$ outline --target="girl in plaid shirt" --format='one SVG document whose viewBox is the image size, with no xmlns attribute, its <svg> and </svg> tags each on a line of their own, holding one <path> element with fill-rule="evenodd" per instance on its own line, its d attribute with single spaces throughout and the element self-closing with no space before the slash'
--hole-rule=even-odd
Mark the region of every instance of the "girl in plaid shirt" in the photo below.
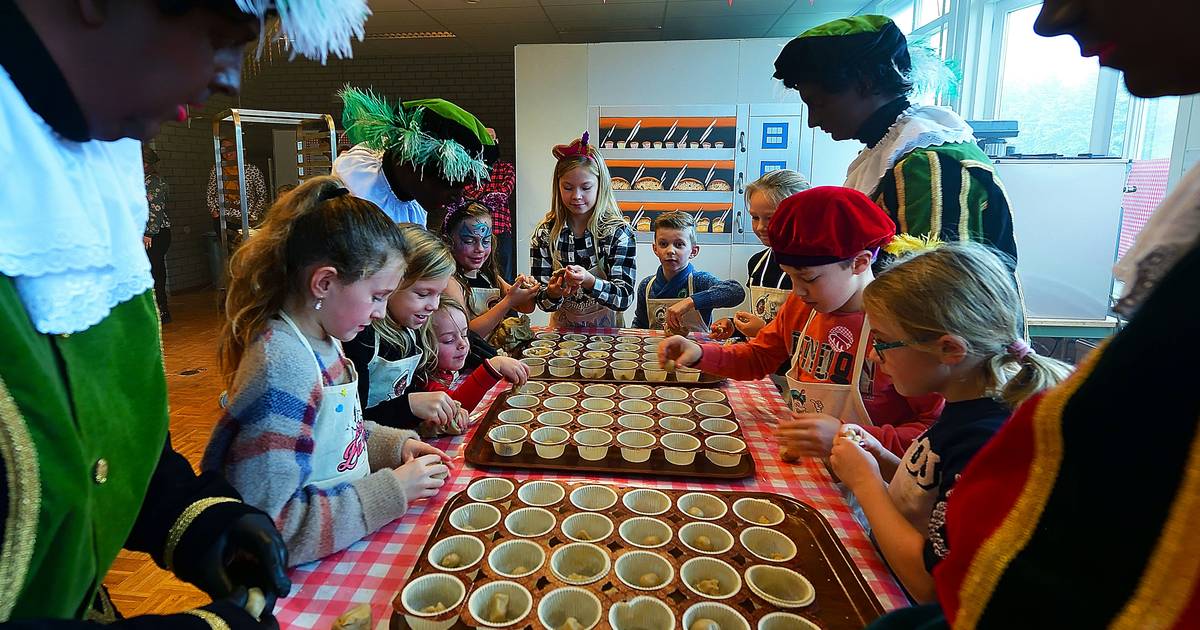
<svg viewBox="0 0 1200 630">
<path fill-rule="evenodd" d="M 532 275 L 545 287 L 538 296 L 538 305 L 550 314 L 551 327 L 589 326 L 594 327 L 619 327 L 624 325 L 622 313 L 633 303 L 635 275 L 635 235 L 622 216 L 613 195 L 609 171 L 598 151 L 588 144 L 587 132 L 570 144 L 556 146 L 552 153 L 558 161 L 554 171 L 553 207 L 534 231 L 531 244 Z"/>
</svg>

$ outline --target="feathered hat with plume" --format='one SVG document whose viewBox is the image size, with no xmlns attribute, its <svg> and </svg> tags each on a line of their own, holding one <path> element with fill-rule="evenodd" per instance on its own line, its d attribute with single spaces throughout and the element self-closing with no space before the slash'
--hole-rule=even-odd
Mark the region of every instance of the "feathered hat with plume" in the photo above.
<svg viewBox="0 0 1200 630">
<path fill-rule="evenodd" d="M 261 55 L 265 45 L 269 39 L 282 40 L 290 51 L 290 59 L 298 55 L 325 63 L 330 54 L 340 58 L 352 58 L 351 42 L 352 38 L 362 41 L 365 35 L 364 24 L 370 13 L 366 0 L 235 0 L 238 9 L 244 13 L 258 17 L 263 26 L 260 31 L 260 39 L 256 55 Z M 267 19 L 276 17 L 279 21 L 266 25 Z"/>
</svg>

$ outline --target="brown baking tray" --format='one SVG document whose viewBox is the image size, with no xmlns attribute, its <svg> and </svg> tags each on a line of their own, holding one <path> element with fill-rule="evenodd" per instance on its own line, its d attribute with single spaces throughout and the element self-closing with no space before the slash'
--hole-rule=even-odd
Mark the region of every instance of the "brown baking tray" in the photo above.
<svg viewBox="0 0 1200 630">
<path fill-rule="evenodd" d="M 625 486 L 545 480 L 520 482 L 509 479 L 514 489 L 505 496 L 484 497 L 472 488 L 486 489 L 490 483 L 507 487 L 507 483 L 476 479 L 468 489 L 451 497 L 443 508 L 429 538 L 416 559 L 409 581 L 430 573 L 447 573 L 463 582 L 467 593 L 461 604 L 432 619 L 448 621 L 458 616 L 452 628 L 478 628 L 467 603 L 476 588 L 494 580 L 511 580 L 527 588 L 534 600 L 528 616 L 506 627 L 515 630 L 558 630 L 544 626 L 538 619 L 538 604 L 543 596 L 567 584 L 550 569 L 551 554 L 561 546 L 574 542 L 563 532 L 563 522 L 569 516 L 586 511 L 572 505 L 572 492 L 583 486 L 605 486 L 617 494 L 614 507 L 594 512 L 612 520 L 613 530 L 605 539 L 589 541 L 608 553 L 611 567 L 605 576 L 583 587 L 597 596 L 601 604 L 600 622 L 594 628 L 612 630 L 607 620 L 610 606 L 642 595 L 659 599 L 675 613 L 675 628 L 681 627 L 684 613 L 692 604 L 717 601 L 738 610 L 753 629 L 762 617 L 779 610 L 797 615 L 825 630 L 860 629 L 885 612 L 827 521 L 811 506 L 790 497 L 768 493 L 728 491 L 705 493 L 725 503 L 725 516 L 706 522 L 723 527 L 732 537 L 732 548 L 722 553 L 702 553 L 687 547 L 679 537 L 682 526 L 698 521 L 678 508 L 679 498 L 694 491 L 656 489 L 670 499 L 667 512 L 651 516 L 671 528 L 670 541 L 654 549 L 640 548 L 623 539 L 619 528 L 629 518 L 643 517 L 625 505 L 625 494 L 641 489 Z M 523 538 L 539 545 L 546 554 L 542 567 L 526 577 L 510 578 L 498 574 L 489 562 L 488 553 L 503 542 L 522 538 L 506 530 L 505 520 L 511 512 L 529 506 L 521 500 L 520 489 L 527 484 L 551 481 L 563 487 L 563 498 L 542 508 L 554 514 L 555 526 L 542 536 Z M 447 537 L 465 534 L 450 525 L 449 516 L 456 508 L 475 502 L 470 495 L 490 500 L 500 513 L 499 524 L 488 530 L 466 534 L 478 538 L 485 548 L 481 559 L 470 567 L 451 572 L 436 568 L 429 558 L 432 547 Z M 782 609 L 749 589 L 745 571 L 754 564 L 788 568 L 805 577 L 813 586 L 816 598 L 806 606 Z M 702 556 L 719 559 L 729 564 L 741 577 L 741 588 L 731 597 L 721 600 L 709 600 L 695 593 L 681 582 L 681 566 L 689 559 Z M 616 572 L 616 559 L 633 550 L 651 551 L 666 560 L 674 570 L 673 580 L 652 591 L 635 589 L 620 581 Z M 755 556 L 741 542 L 741 533 L 749 527 L 769 527 L 796 543 L 795 557 L 780 562 Z M 773 525 L 760 525 L 735 515 L 734 504 L 744 498 L 766 500 L 782 510 L 783 521 Z M 407 629 L 400 592 L 395 595 L 390 628 Z"/>
<path fill-rule="evenodd" d="M 666 337 L 661 332 L 632 329 L 623 329 L 612 334 L 602 333 L 587 333 L 571 329 L 561 329 L 537 332 L 534 339 L 518 347 L 513 353 L 514 357 L 520 359 L 530 356 L 526 354 L 538 341 L 555 341 L 559 343 L 552 350 L 561 350 L 561 343 L 567 341 L 577 341 L 584 345 L 579 348 L 580 356 L 574 357 L 576 361 L 585 359 L 582 353 L 588 350 L 587 345 L 597 343 L 609 343 L 613 345 L 612 349 L 599 351 L 609 353 L 607 360 L 610 364 L 602 377 L 584 379 L 579 368 L 567 376 L 551 375 L 548 364 L 541 373 L 530 377 L 537 380 L 556 381 L 578 381 L 585 380 L 590 383 L 668 385 L 684 387 L 709 387 L 726 380 L 722 377 L 705 372 L 700 372 L 698 381 L 678 381 L 674 371 L 668 371 L 665 381 L 650 381 L 641 367 L 647 348 L 643 342 L 648 338 L 659 342 Z M 612 352 L 616 352 L 617 337 L 639 337 L 639 351 L 626 350 L 638 354 L 639 358 L 635 360 L 639 365 L 632 379 L 616 379 L 611 368 L 611 361 L 619 360 L 611 357 Z M 547 335 L 558 335 L 559 339 L 547 339 Z M 552 354 L 543 358 L 548 360 L 556 357 Z"/>
</svg>

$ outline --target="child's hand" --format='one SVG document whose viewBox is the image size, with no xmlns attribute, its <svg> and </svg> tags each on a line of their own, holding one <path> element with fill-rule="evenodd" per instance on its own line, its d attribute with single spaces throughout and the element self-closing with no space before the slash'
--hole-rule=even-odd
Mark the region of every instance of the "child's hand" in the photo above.
<svg viewBox="0 0 1200 630">
<path fill-rule="evenodd" d="M 671 305 L 666 312 L 666 328 L 669 330 L 680 330 L 686 328 L 682 323 L 683 316 L 690 312 L 695 310 L 694 300 L 689 296 Z"/>
<path fill-rule="evenodd" d="M 657 351 L 659 363 L 669 369 L 675 365 L 681 365 L 685 367 L 690 367 L 700 360 L 702 353 L 701 347 L 696 343 L 684 337 L 676 335 L 667 338 L 659 344 Z"/>
<path fill-rule="evenodd" d="M 469 411 L 459 405 L 456 412 L 455 417 L 446 428 L 446 432 L 455 435 L 461 435 L 469 428 L 470 424 Z"/>
<path fill-rule="evenodd" d="M 433 392 L 417 392 L 409 394 L 409 405 L 414 415 L 421 420 L 433 422 L 440 426 L 450 423 L 454 417 L 456 402 L 446 392 L 437 391 Z"/>
<path fill-rule="evenodd" d="M 843 424 L 839 432 L 839 436 L 846 434 L 849 430 L 853 432 L 860 443 L 859 445 L 869 453 L 877 457 L 883 456 L 889 452 L 876 437 L 866 431 L 859 425 L 847 423 Z"/>
<path fill-rule="evenodd" d="M 551 298 L 556 300 L 565 297 L 568 293 L 565 283 L 565 275 L 561 268 L 560 270 L 551 275 L 546 288 L 546 292 Z"/>
<path fill-rule="evenodd" d="M 451 464 L 451 458 L 443 451 L 429 444 L 417 439 L 410 438 L 403 443 L 401 450 L 401 459 L 402 463 L 407 463 L 413 459 L 419 457 L 426 455 L 437 455 L 442 463 L 448 466 Z"/>
<path fill-rule="evenodd" d="M 710 338 L 714 340 L 722 340 L 730 338 L 734 331 L 734 325 L 732 319 L 722 319 L 714 322 L 710 334 Z"/>
<path fill-rule="evenodd" d="M 148 236 L 143 236 L 143 243 L 145 248 L 148 249 L 152 246 L 152 238 Z"/>
<path fill-rule="evenodd" d="M 591 272 L 578 265 L 569 265 L 565 267 L 566 272 L 565 275 L 567 288 L 573 291 L 582 288 L 590 290 L 595 285 L 596 279 Z"/>
<path fill-rule="evenodd" d="M 842 426 L 841 421 L 827 414 L 808 413 L 806 414 L 793 414 L 793 420 L 782 420 L 775 429 L 776 438 L 780 445 L 788 451 L 802 456 L 817 457 L 828 457 L 835 439 Z"/>
<path fill-rule="evenodd" d="M 406 497 L 410 502 L 416 500 L 435 496 L 444 483 L 449 471 L 447 466 L 439 462 L 440 458 L 437 454 L 429 454 L 420 456 L 397 468 L 393 469 L 393 473 L 402 485 Z"/>
<path fill-rule="evenodd" d="M 830 462 L 834 472 L 852 491 L 863 486 L 863 484 L 882 481 L 877 460 L 874 456 L 854 440 L 838 436 L 831 449 Z"/>
<path fill-rule="evenodd" d="M 542 286 L 533 279 L 523 275 L 519 275 L 509 289 L 506 295 L 509 301 L 510 306 L 515 310 L 533 303 Z"/>
<path fill-rule="evenodd" d="M 510 357 L 496 356 L 487 360 L 487 364 L 505 380 L 511 383 L 516 387 L 524 385 L 528 379 L 528 367 L 519 361 Z"/>
<path fill-rule="evenodd" d="M 761 318 L 751 313 L 744 311 L 739 311 L 734 314 L 733 322 L 739 331 L 748 338 L 752 338 L 756 336 L 761 329 L 766 325 L 766 322 Z"/>
</svg>

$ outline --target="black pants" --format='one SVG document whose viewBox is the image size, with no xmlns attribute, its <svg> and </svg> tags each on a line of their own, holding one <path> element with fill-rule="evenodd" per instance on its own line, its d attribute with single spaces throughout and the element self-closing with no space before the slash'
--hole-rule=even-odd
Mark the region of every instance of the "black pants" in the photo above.
<svg viewBox="0 0 1200 630">
<path fill-rule="evenodd" d="M 169 315 L 167 295 L 165 257 L 171 243 L 171 228 L 162 228 L 159 233 L 151 237 L 151 244 L 147 251 L 154 283 L 155 296 L 160 314 Z"/>
<path fill-rule="evenodd" d="M 511 282 L 515 280 L 516 272 L 516 252 L 515 235 L 512 231 L 497 235 L 496 241 L 497 245 L 492 256 L 498 256 L 499 267 L 501 276 L 507 281 Z"/>
</svg>

